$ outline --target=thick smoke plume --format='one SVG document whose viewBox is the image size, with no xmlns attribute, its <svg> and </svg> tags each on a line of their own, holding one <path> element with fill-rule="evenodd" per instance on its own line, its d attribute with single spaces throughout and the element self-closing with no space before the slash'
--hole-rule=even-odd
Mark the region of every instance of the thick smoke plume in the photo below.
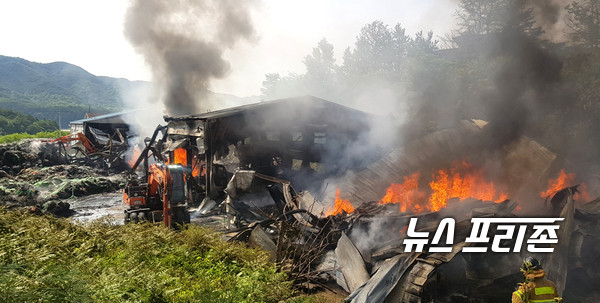
<svg viewBox="0 0 600 303">
<path fill-rule="evenodd" d="M 517 139 L 527 131 L 530 122 L 537 118 L 533 115 L 540 112 L 546 106 L 553 102 L 558 102 L 554 99 L 562 97 L 554 88 L 561 81 L 560 76 L 561 69 L 563 64 L 560 59 L 543 48 L 535 40 L 521 32 L 508 30 L 498 35 L 497 45 L 491 55 L 494 57 L 498 55 L 504 55 L 510 58 L 495 76 L 495 88 L 489 92 L 483 94 L 482 102 L 487 108 L 489 114 L 491 137 L 496 145 L 502 145 Z"/>
<path fill-rule="evenodd" d="M 150 0 L 132 0 L 126 15 L 124 34 L 139 53 L 143 55 L 147 64 L 151 67 L 154 82 L 159 86 L 160 98 L 168 115 L 196 114 L 207 107 L 201 103 L 208 92 L 209 85 L 211 80 L 225 77 L 231 69 L 230 65 L 224 57 L 224 52 L 233 48 L 238 41 L 254 39 L 255 35 L 250 12 L 256 1 L 214 0 L 186 0 L 172 1 Z"/>
</svg>

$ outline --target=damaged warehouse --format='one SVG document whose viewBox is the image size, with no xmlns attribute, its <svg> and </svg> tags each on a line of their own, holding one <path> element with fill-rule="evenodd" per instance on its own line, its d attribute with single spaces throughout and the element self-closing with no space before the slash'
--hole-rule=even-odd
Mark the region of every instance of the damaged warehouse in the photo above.
<svg viewBox="0 0 600 303">
<path fill-rule="evenodd" d="M 376 159 L 381 150 L 357 157 L 344 151 L 358 143 L 369 130 L 371 115 L 312 96 L 306 96 L 259 103 L 195 115 L 178 117 L 165 117 L 166 126 L 159 126 L 152 137 L 146 140 L 145 146 L 132 168 L 132 173 L 142 162 L 144 174 L 140 182 L 134 180 L 131 184 L 139 193 L 145 193 L 147 189 L 139 189 L 139 184 L 149 184 L 157 165 L 149 165 L 154 161 L 167 164 L 178 164 L 183 167 L 182 180 L 181 195 L 186 197 L 179 202 L 189 205 L 202 201 L 223 201 L 226 196 L 224 191 L 236 170 L 242 169 L 273 178 L 288 180 L 299 190 L 319 190 L 325 179 L 338 175 L 350 169 L 358 169 L 372 159 Z M 158 192 L 152 189 L 154 196 Z"/>
<path fill-rule="evenodd" d="M 278 100 L 190 116 L 166 117 L 167 126 L 159 126 L 133 166 L 132 171 L 143 163 L 143 177 L 130 181 L 125 190 L 126 222 L 143 220 L 162 221 L 168 226 L 191 221 L 219 229 L 232 241 L 242 241 L 266 251 L 300 286 L 309 290 L 328 289 L 339 294 L 346 294 L 350 302 L 499 302 L 509 297 L 515 285 L 523 279 L 518 267 L 526 252 L 477 254 L 466 252 L 471 244 L 466 241 L 473 218 L 522 218 L 536 208 L 536 214 L 554 213 L 561 218 L 560 242 L 553 246 L 555 254 L 535 254 L 548 268 L 549 277 L 554 280 L 565 297 L 591 301 L 599 295 L 591 291 L 582 296 L 578 279 L 596 279 L 598 264 L 587 252 L 596 251 L 598 218 L 597 201 L 575 201 L 577 186 L 555 189 L 546 199 L 553 197 L 551 204 L 535 196 L 559 166 L 558 156 L 531 139 L 524 136 L 492 153 L 485 140 L 488 135 L 485 121 L 464 121 L 455 128 L 431 133 L 401 146 L 372 153 L 365 159 L 351 158 L 349 150 L 369 128 L 371 116 L 318 98 L 304 97 Z M 450 252 L 407 252 L 403 245 L 411 218 L 420 218 L 419 227 L 414 231 L 433 233 L 444 217 L 456 220 L 455 241 L 448 248 Z M 435 206 L 425 199 L 429 192 L 419 187 L 407 187 L 415 171 L 434 172 L 431 177 L 423 177 L 432 188 L 431 198 L 439 194 L 433 185 L 446 179 L 461 180 L 456 174 L 461 169 L 465 170 L 464 180 L 459 182 L 473 190 L 464 196 L 454 195 L 451 183 L 442 205 Z M 491 183 L 482 171 L 497 167 L 501 162 L 502 170 Z M 398 196 L 390 195 L 396 181 L 405 192 Z M 201 205 L 188 218 L 185 209 L 202 201 Z M 477 187 L 489 188 L 492 193 L 477 193 Z M 322 189 L 331 179 L 335 179 L 335 187 Z M 532 237 L 531 224 L 526 224 L 528 237 Z M 589 264 L 589 270 L 579 270 L 582 263 Z M 408 198 L 414 198 L 414 204 L 404 205 Z M 449 163 L 462 161 L 457 169 Z M 515 245 L 512 239 L 503 245 Z M 538 202 L 523 203 L 534 198 Z M 148 200 L 139 202 L 141 196 Z"/>
</svg>

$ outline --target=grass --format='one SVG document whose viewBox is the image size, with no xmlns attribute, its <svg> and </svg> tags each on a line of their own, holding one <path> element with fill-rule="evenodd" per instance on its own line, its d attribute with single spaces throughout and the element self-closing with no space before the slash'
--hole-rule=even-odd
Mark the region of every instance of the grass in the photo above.
<svg viewBox="0 0 600 303">
<path fill-rule="evenodd" d="M 57 137 L 69 135 L 69 132 L 56 130 L 52 132 L 40 132 L 35 134 L 21 133 L 17 133 L 1 136 L 0 137 L 0 144 L 10 143 L 19 141 L 24 139 L 41 138 L 57 138 Z"/>
<path fill-rule="evenodd" d="M 215 232 L 196 226 L 190 226 L 179 232 L 148 224 L 130 224 L 121 226 L 98 222 L 87 225 L 72 224 L 69 220 L 0 209 L 0 302 L 277 302 L 281 301 L 298 302 L 320 302 L 316 297 L 296 297 L 286 274 L 277 271 L 276 266 L 268 261 L 266 253 L 237 244 L 223 242 Z"/>
</svg>

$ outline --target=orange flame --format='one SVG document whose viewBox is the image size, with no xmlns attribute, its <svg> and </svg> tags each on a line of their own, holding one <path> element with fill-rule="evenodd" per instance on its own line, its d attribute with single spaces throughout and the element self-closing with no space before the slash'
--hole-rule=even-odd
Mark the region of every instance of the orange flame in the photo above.
<svg viewBox="0 0 600 303">
<path fill-rule="evenodd" d="M 421 205 L 413 203 L 413 201 L 422 201 L 425 197 L 425 193 L 419 191 L 418 185 L 418 181 L 420 177 L 420 172 L 415 172 L 409 177 L 404 176 L 404 182 L 400 184 L 393 184 L 387 189 L 386 194 L 379 202 L 379 204 L 395 203 L 399 205 L 401 212 L 406 212 L 408 208 L 412 208 L 412 212 L 418 213 L 422 211 Z"/>
<path fill-rule="evenodd" d="M 555 179 L 548 179 L 548 189 L 540 193 L 540 197 L 545 198 L 553 195 L 562 189 L 575 185 L 575 181 L 576 173 L 566 173 L 564 169 L 561 169 L 559 176 Z M 587 185 L 584 183 L 580 183 L 579 189 L 578 187 L 579 193 L 574 194 L 574 199 L 577 200 L 581 199 L 587 201 L 591 200 L 589 195 L 587 191 Z"/>
<path fill-rule="evenodd" d="M 173 155 L 174 153 L 174 158 L 171 164 L 182 164 L 180 165 L 186 166 L 187 164 L 187 150 L 184 148 L 179 148 L 175 150 L 174 149 Z"/>
<path fill-rule="evenodd" d="M 430 198 L 431 210 L 436 211 L 446 206 L 446 202 L 451 198 L 458 198 L 462 200 L 468 198 L 472 198 L 487 201 L 492 201 L 498 203 L 506 200 L 507 194 L 497 190 L 494 183 L 486 181 L 482 170 L 474 170 L 469 163 L 463 161 L 461 165 L 452 168 L 449 173 L 445 170 L 439 170 L 437 176 L 434 175 L 430 184 L 433 193 Z"/>
<path fill-rule="evenodd" d="M 483 171 L 473 169 L 471 165 L 464 161 L 460 164 L 456 163 L 450 170 L 442 169 L 432 175 L 432 180 L 429 184 L 431 192 L 428 199 L 425 199 L 426 193 L 419 189 L 419 182 L 420 174 L 417 172 L 408 177 L 404 177 L 404 182 L 400 184 L 393 184 L 387 189 L 386 194 L 378 204 L 395 203 L 400 204 L 400 211 L 403 212 L 410 210 L 414 213 L 419 213 L 426 209 L 430 211 L 437 211 L 446 206 L 449 199 L 456 198 L 463 200 L 467 198 L 473 198 L 488 201 L 501 202 L 507 199 L 507 194 L 498 191 L 492 182 L 487 182 L 484 177 Z"/>
<path fill-rule="evenodd" d="M 195 177 L 202 175 L 206 175 L 206 167 L 204 167 L 200 164 L 203 162 L 198 159 L 197 155 L 194 155 L 192 167 L 192 176 Z M 202 172 L 201 169 L 201 165 L 202 167 Z"/>
<path fill-rule="evenodd" d="M 192 175 L 194 177 L 198 177 L 196 176 L 200 175 L 200 169 L 199 164 L 197 160 L 197 158 L 194 162 L 193 166 Z"/>
<path fill-rule="evenodd" d="M 336 197 L 333 209 L 329 207 L 326 213 L 326 216 L 336 215 L 338 214 L 347 213 L 351 213 L 354 211 L 354 207 L 352 205 L 349 200 L 345 199 L 342 200 L 340 197 L 340 192 L 339 187 L 336 191 Z"/>
<path fill-rule="evenodd" d="M 140 149 L 136 146 L 133 147 L 132 153 L 129 160 L 127 161 L 130 167 L 132 167 L 136 164 L 135 163 L 141 154 L 141 153 Z"/>
</svg>

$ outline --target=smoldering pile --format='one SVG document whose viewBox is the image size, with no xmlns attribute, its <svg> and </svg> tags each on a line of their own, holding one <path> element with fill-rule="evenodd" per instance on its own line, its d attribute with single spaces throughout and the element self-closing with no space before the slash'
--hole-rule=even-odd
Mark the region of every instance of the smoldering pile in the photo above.
<svg viewBox="0 0 600 303">
<path fill-rule="evenodd" d="M 296 192 L 289 181 L 246 170 L 238 170 L 225 189 L 226 197 L 222 204 L 206 199 L 196 211 L 191 221 L 221 229 L 230 240 L 244 241 L 267 252 L 304 289 L 330 289 L 354 302 L 486 302 L 508 298 L 515 285 L 523 279 L 518 266 L 527 252 L 513 253 L 466 253 L 461 250 L 471 244 L 464 242 L 472 227 L 471 218 L 519 218 L 531 213 L 564 218 L 566 223 L 561 226 L 560 242 L 554 246 L 556 253 L 537 256 L 551 268 L 563 268 L 568 274 L 555 271 L 549 272 L 565 293 L 575 294 L 587 284 L 574 285 L 575 279 L 596 279 L 599 271 L 589 270 L 582 274 L 575 264 L 594 262 L 590 252 L 598 251 L 600 204 L 597 200 L 575 206 L 573 199 L 577 186 L 558 188 L 546 202 L 539 198 L 539 203 L 518 202 L 510 199 L 495 202 L 472 199 L 450 199 L 444 208 L 432 212 L 425 208 L 418 214 L 413 207 L 403 211 L 397 203 L 380 203 L 381 194 L 390 183 L 401 178 L 385 171 L 409 173 L 415 168 L 430 169 L 429 165 L 450 160 L 448 155 L 463 155 L 475 145 L 465 145 L 466 139 L 488 134 L 484 131 L 485 122 L 464 122 L 460 127 L 431 134 L 391 151 L 384 157 L 360 171 L 350 173 L 338 180 L 335 196 L 314 197 L 309 191 Z M 522 137 L 504 150 L 493 153 L 496 160 L 504 164 L 505 175 L 515 177 L 511 185 L 521 182 L 518 192 L 548 176 L 550 168 L 556 165 L 557 156 L 530 139 Z M 456 223 L 451 252 L 428 252 L 430 246 L 426 245 L 421 253 L 406 252 L 404 243 L 411 218 L 418 218 L 417 232 L 429 232 L 432 236 L 444 218 L 453 218 Z M 332 207 L 318 200 L 341 202 Z M 503 242 L 505 246 L 514 245 L 514 240 Z M 351 197 L 354 205 L 343 205 Z M 536 208 L 535 211 L 523 213 L 523 209 Z M 493 154 L 482 152 L 486 158 Z M 497 234 L 496 230 L 492 228 L 490 234 Z M 529 228 L 527 238 L 533 232 Z M 586 298 L 596 295 L 592 292 Z"/>
</svg>

